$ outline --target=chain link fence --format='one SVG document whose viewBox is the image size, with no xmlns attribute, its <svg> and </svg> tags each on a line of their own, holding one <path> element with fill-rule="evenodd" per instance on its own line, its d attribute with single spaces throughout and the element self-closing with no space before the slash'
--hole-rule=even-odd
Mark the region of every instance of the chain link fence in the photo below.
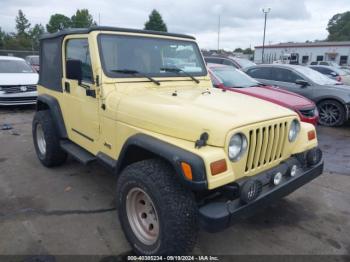
<svg viewBox="0 0 350 262">
<path fill-rule="evenodd" d="M 26 56 L 33 55 L 39 55 L 39 53 L 38 51 L 30 50 L 8 50 L 0 49 L 0 56 L 12 56 L 16 57 L 25 58 Z"/>
</svg>

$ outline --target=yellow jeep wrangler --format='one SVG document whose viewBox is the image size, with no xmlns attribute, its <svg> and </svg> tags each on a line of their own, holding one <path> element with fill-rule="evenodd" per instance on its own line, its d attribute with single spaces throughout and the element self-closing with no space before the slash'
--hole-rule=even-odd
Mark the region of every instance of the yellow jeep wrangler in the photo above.
<svg viewBox="0 0 350 262">
<path fill-rule="evenodd" d="M 119 219 L 126 237 L 137 254 L 179 254 L 190 252 L 194 247 L 199 227 L 213 232 L 226 228 L 239 219 L 247 217 L 257 209 L 290 193 L 321 174 L 323 170 L 322 154 L 318 148 L 315 128 L 310 124 L 300 122 L 296 113 L 271 103 L 241 94 L 213 89 L 203 58 L 194 38 L 186 35 L 108 27 L 95 27 L 87 29 L 73 29 L 43 36 L 40 43 L 40 77 L 38 88 L 37 110 L 33 122 L 33 137 L 37 156 L 43 165 L 49 167 L 63 164 L 69 154 L 85 165 L 97 161 L 109 168 L 117 177 L 116 200 Z"/>
</svg>

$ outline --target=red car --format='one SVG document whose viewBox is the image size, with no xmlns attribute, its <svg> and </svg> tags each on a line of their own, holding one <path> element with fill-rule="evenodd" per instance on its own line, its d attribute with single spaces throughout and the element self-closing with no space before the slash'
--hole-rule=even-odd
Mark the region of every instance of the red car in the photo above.
<svg viewBox="0 0 350 262">
<path fill-rule="evenodd" d="M 316 105 L 308 99 L 295 93 L 289 92 L 274 86 L 267 86 L 260 83 L 243 72 L 232 67 L 215 64 L 208 64 L 207 66 L 214 86 L 219 88 L 252 96 L 269 101 L 288 108 L 298 113 L 300 117 L 301 121 L 310 123 L 317 126 L 318 117 L 318 113 Z"/>
</svg>

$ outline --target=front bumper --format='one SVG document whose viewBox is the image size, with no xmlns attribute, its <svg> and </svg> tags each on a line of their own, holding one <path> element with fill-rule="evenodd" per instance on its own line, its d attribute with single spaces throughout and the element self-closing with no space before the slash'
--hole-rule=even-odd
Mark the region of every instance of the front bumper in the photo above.
<svg viewBox="0 0 350 262">
<path fill-rule="evenodd" d="M 322 157 L 318 163 L 310 167 L 306 167 L 299 157 L 292 157 L 292 158 L 276 167 L 261 174 L 257 175 L 257 179 L 262 179 L 271 178 L 271 174 L 274 174 L 279 171 L 285 172 L 291 164 L 298 163 L 298 172 L 296 176 L 292 177 L 284 173 L 283 179 L 280 185 L 275 186 L 270 183 L 264 185 L 260 195 L 254 200 L 246 204 L 242 203 L 241 199 L 239 198 L 227 201 L 212 201 L 199 208 L 200 226 L 207 231 L 212 232 L 218 232 L 230 226 L 240 219 L 249 217 L 258 210 L 268 205 L 275 200 L 279 199 L 291 193 L 300 187 L 322 174 L 323 170 L 323 162 Z"/>
<path fill-rule="evenodd" d="M 33 91 L 29 92 L 25 92 L 19 93 L 8 94 L 1 92 L 0 95 L 0 106 L 19 105 L 23 105 L 36 104 L 37 98 L 37 91 Z"/>
</svg>

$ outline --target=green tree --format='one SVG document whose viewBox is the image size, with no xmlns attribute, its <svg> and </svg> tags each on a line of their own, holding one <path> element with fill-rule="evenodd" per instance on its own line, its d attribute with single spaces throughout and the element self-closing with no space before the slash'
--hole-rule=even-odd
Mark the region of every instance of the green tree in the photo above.
<svg viewBox="0 0 350 262">
<path fill-rule="evenodd" d="M 250 48 L 245 48 L 247 49 L 243 50 L 243 54 L 249 54 L 250 55 L 254 53 L 254 51 Z"/>
<path fill-rule="evenodd" d="M 149 16 L 149 19 L 145 24 L 144 30 L 150 30 L 167 32 L 167 27 L 158 11 L 154 9 Z"/>
<path fill-rule="evenodd" d="M 243 49 L 241 48 L 237 48 L 233 51 L 236 52 L 242 53 L 243 51 Z"/>
<path fill-rule="evenodd" d="M 45 31 L 44 27 L 40 24 L 35 24 L 35 26 L 31 29 L 30 29 L 29 33 L 32 43 L 34 49 L 37 50 L 39 49 L 39 41 L 40 35 L 42 35 Z"/>
<path fill-rule="evenodd" d="M 350 41 L 350 11 L 346 11 L 348 12 L 340 13 L 335 15 L 329 20 L 328 24 L 327 29 L 329 33 L 328 40 L 331 41 Z"/>
<path fill-rule="evenodd" d="M 17 35 L 20 36 L 26 36 L 28 35 L 28 31 L 30 27 L 30 24 L 28 20 L 25 16 L 21 9 L 20 9 L 16 18 L 16 23 Z"/>
<path fill-rule="evenodd" d="M 97 25 L 97 24 L 93 19 L 92 15 L 89 13 L 88 9 L 79 9 L 75 12 L 77 13 L 71 17 L 71 27 L 74 28 L 86 28 Z"/>
<path fill-rule="evenodd" d="M 3 30 L 2 32 L 2 28 L 0 26 L 0 48 L 4 48 L 5 42 L 5 38 L 6 34 Z"/>
<path fill-rule="evenodd" d="M 71 22 L 70 18 L 62 14 L 55 14 L 51 16 L 48 24 L 46 24 L 46 28 L 47 32 L 52 33 L 71 27 Z"/>
</svg>

